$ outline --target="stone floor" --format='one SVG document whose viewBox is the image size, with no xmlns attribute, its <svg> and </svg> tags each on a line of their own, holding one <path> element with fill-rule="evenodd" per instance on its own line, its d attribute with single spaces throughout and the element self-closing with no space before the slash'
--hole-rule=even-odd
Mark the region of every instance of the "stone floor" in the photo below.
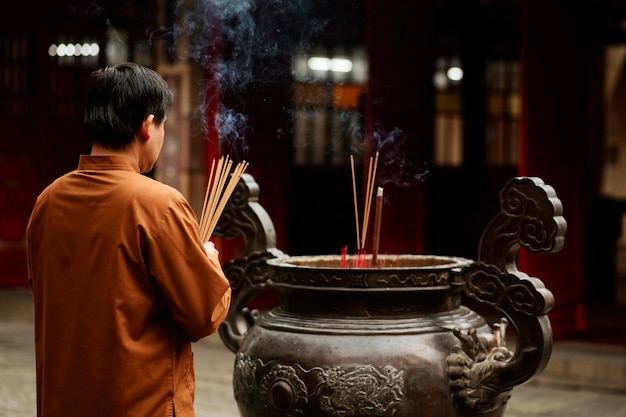
<svg viewBox="0 0 626 417">
<path fill-rule="evenodd" d="M 506 417 L 626 417 L 626 347 L 588 343 L 584 341 L 556 342 L 551 360 L 546 370 L 532 382 L 515 388 L 505 414 Z M 28 290 L 23 288 L 0 289 L 0 417 L 35 417 L 35 405 L 34 346 L 32 324 L 32 304 Z M 239 416 L 232 392 L 232 369 L 235 355 L 224 347 L 218 335 L 202 340 L 194 346 L 197 384 L 196 391 L 196 413 L 198 417 L 235 417 Z"/>
</svg>

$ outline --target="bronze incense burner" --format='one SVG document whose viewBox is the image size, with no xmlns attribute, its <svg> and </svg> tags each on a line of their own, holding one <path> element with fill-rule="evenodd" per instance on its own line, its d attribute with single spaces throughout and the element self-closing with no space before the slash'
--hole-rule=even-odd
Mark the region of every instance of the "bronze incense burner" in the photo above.
<svg viewBox="0 0 626 417">
<path fill-rule="evenodd" d="M 562 249 L 566 227 L 561 205 L 553 189 L 538 178 L 524 177 L 510 180 L 500 194 L 501 210 L 486 227 L 480 240 L 478 260 L 441 256 L 413 255 L 385 255 L 379 257 L 381 268 L 347 268 L 340 255 L 289 257 L 275 247 L 275 232 L 270 218 L 258 202 L 258 186 L 250 175 L 244 174 L 216 228 L 216 235 L 224 238 L 243 237 L 245 249 L 243 256 L 225 263 L 224 269 L 234 289 L 230 314 L 219 332 L 226 346 L 236 354 L 234 370 L 234 396 L 243 417 L 317 417 L 378 416 L 421 417 L 502 416 L 513 387 L 524 383 L 543 370 L 550 357 L 552 345 L 551 329 L 547 314 L 554 304 L 553 296 L 540 280 L 518 271 L 515 262 L 518 249 L 522 246 L 535 253 L 550 253 Z M 247 307 L 252 297 L 268 285 L 281 292 L 281 305 L 267 312 L 250 311 Z M 462 303 L 464 296 L 489 308 L 503 318 L 490 326 L 484 318 Z M 507 346 L 507 326 L 514 331 L 514 347 Z"/>
</svg>

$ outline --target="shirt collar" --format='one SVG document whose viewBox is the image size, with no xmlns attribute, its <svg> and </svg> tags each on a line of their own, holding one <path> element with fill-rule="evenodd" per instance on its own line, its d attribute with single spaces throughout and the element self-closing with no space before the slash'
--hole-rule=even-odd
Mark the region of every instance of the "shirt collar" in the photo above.
<svg viewBox="0 0 626 417">
<path fill-rule="evenodd" d="M 140 173 L 140 170 L 137 164 L 129 158 L 117 155 L 80 155 L 78 170 L 125 170 Z"/>
</svg>

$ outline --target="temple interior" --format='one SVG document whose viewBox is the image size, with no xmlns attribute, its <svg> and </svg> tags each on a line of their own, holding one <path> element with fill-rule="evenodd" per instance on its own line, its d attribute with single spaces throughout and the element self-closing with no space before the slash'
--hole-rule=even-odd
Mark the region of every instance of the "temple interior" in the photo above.
<svg viewBox="0 0 626 417">
<path fill-rule="evenodd" d="M 27 286 L 24 232 L 35 197 L 51 180 L 76 167 L 79 154 L 90 152 L 82 127 L 86 79 L 96 68 L 130 60 L 156 69 L 174 90 L 175 101 L 169 113 L 165 147 L 154 170 L 149 175 L 180 190 L 200 213 L 209 163 L 222 153 L 250 163 L 247 171 L 260 186 L 259 200 L 275 224 L 278 248 L 291 255 L 336 254 L 355 250 L 355 218 L 350 165 L 354 159 L 358 191 L 365 189 L 370 159 L 378 152 L 381 158 L 375 185 L 384 188 L 380 252 L 476 257 L 482 231 L 499 209 L 499 190 L 515 176 L 538 176 L 557 191 L 567 223 L 565 245 L 559 253 L 547 255 L 519 254 L 519 269 L 540 278 L 555 295 L 556 305 L 550 316 L 555 338 L 588 337 L 619 339 L 625 345 L 624 331 L 613 332 L 626 306 L 626 3 L 617 1 L 419 0 L 313 0 L 296 2 L 192 0 L 51 0 L 38 4 L 16 1 L 0 20 L 0 286 Z M 227 255 L 229 242 L 221 242 Z"/>
</svg>

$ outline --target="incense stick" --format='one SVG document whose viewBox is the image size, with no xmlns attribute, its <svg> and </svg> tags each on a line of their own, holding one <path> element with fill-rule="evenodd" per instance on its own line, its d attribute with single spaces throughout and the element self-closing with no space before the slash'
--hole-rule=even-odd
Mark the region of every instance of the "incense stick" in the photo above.
<svg viewBox="0 0 626 417">
<path fill-rule="evenodd" d="M 377 258 L 379 249 L 380 235 L 381 222 L 382 216 L 383 194 L 383 188 L 379 186 L 377 190 L 376 201 L 375 219 L 374 226 L 373 237 L 372 260 L 373 266 L 377 266 Z"/>
<path fill-rule="evenodd" d="M 203 242 L 206 242 L 209 238 L 208 230 L 211 217 L 211 213 L 214 213 L 216 196 L 218 193 L 218 186 L 222 176 L 225 157 L 221 157 L 218 162 L 214 172 L 211 172 L 210 176 L 213 179 L 207 185 L 207 190 L 210 186 L 211 190 L 209 193 L 209 199 L 206 206 L 202 212 L 200 224 L 201 236 Z"/>
<path fill-rule="evenodd" d="M 200 233 L 202 237 L 204 227 L 205 215 L 207 211 L 208 206 L 209 202 L 210 188 L 210 184 L 212 184 L 215 165 L 216 161 L 215 162 L 215 158 L 212 162 L 206 189 L 204 198 L 203 202 L 201 218 L 199 223 Z"/>
<path fill-rule="evenodd" d="M 210 174 L 211 180 L 207 184 L 208 200 L 201 215 L 200 226 L 201 238 L 203 242 L 207 241 L 210 235 L 207 236 L 211 215 L 214 211 L 215 206 L 214 202 L 218 193 L 218 187 L 220 180 L 220 178 L 223 172 L 224 157 L 219 159 L 216 167 L 214 161 L 212 164 L 212 171 Z M 215 169 L 213 169 L 215 165 Z"/>
<path fill-rule="evenodd" d="M 365 188 L 364 198 L 363 217 L 362 230 L 361 237 L 362 235 L 361 245 L 358 250 L 363 250 L 365 246 L 365 239 L 367 232 L 366 220 L 368 216 L 368 208 L 369 192 L 371 180 L 371 176 L 373 164 L 372 162 L 373 160 L 371 156 L 370 159 L 368 168 L 367 181 Z"/>
<path fill-rule="evenodd" d="M 233 162 L 229 157 L 222 156 L 219 160 L 216 165 L 214 160 L 211 165 L 211 169 L 208 183 L 199 224 L 200 234 L 202 242 L 208 242 L 227 203 L 231 195 L 248 165 L 248 163 L 244 161 L 237 164 L 232 174 L 230 174 Z"/>
<path fill-rule="evenodd" d="M 352 178 L 352 183 L 354 203 L 355 218 L 356 228 L 356 240 L 357 246 L 356 245 L 357 252 L 361 248 L 359 228 L 359 217 L 358 212 L 357 193 L 355 175 L 354 159 L 353 155 L 350 155 L 351 168 Z"/>
</svg>

